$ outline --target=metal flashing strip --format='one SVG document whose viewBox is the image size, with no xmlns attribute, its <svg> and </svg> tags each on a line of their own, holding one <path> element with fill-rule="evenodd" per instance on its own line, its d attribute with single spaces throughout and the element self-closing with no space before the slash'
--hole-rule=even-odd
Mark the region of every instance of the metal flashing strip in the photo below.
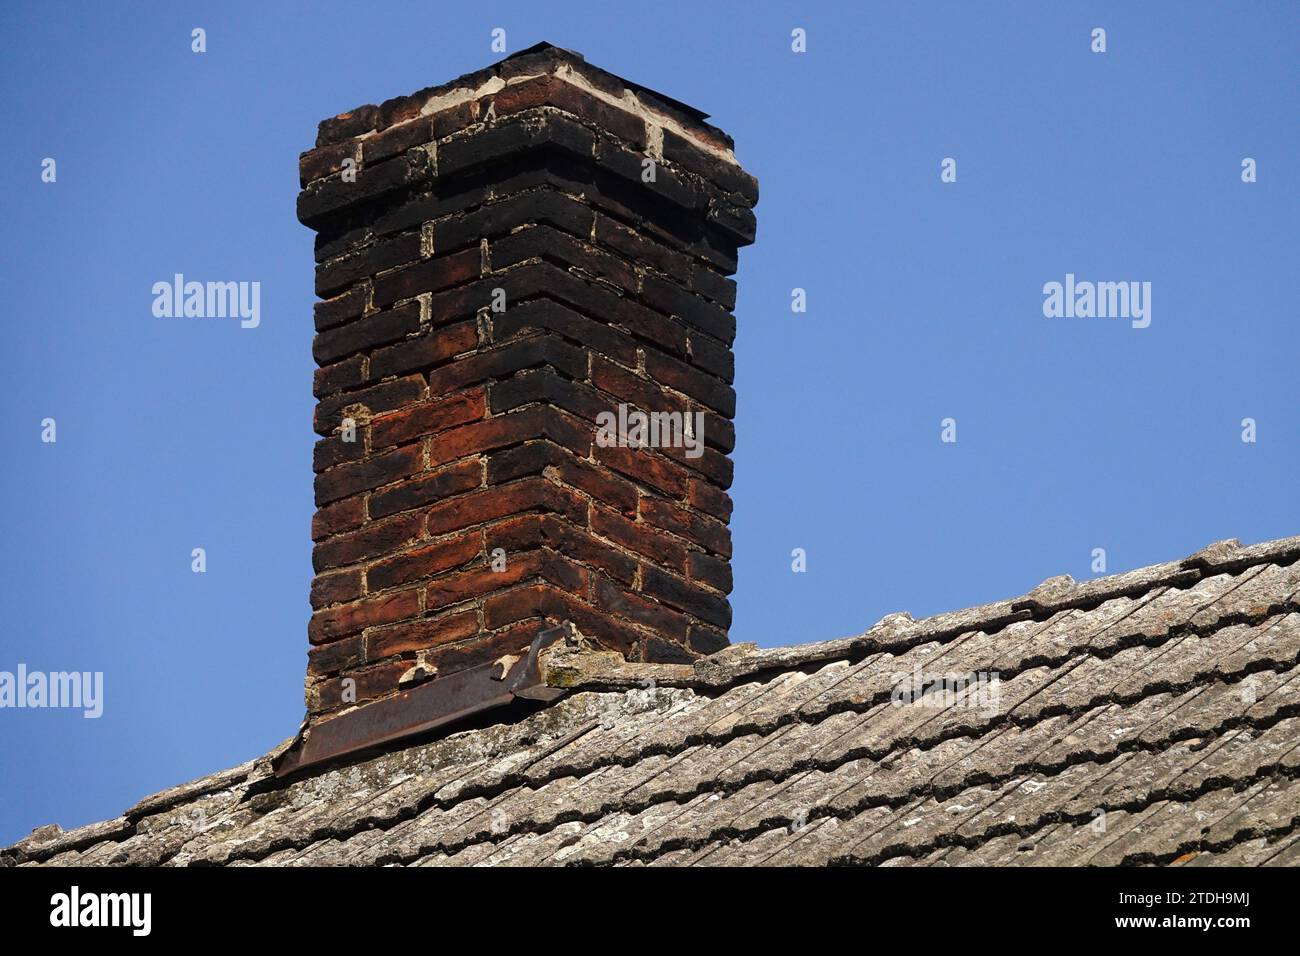
<svg viewBox="0 0 1300 956">
<path fill-rule="evenodd" d="M 435 679 L 398 694 L 308 726 L 300 734 L 298 739 L 275 763 L 275 775 L 282 778 L 300 770 L 442 726 L 489 709 L 501 707 L 518 698 L 535 701 L 551 701 L 566 691 L 546 686 L 538 664 L 540 652 L 571 634 L 566 625 L 543 630 L 533 641 L 526 654 L 507 665 L 502 661 L 483 664 Z"/>
</svg>

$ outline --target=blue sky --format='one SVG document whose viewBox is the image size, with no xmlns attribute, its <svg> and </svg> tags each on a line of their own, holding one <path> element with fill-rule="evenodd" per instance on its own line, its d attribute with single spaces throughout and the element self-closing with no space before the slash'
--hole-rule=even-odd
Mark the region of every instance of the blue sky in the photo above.
<svg viewBox="0 0 1300 956">
<path fill-rule="evenodd" d="M 8 179 L 2 260 L 9 359 L 0 567 L 10 595 L 0 639 L 0 669 L 103 671 L 104 716 L 90 721 L 74 711 L 0 709 L 0 845 L 50 821 L 69 827 L 115 815 L 143 795 L 261 754 L 298 728 L 305 663 L 312 501 L 312 234 L 295 220 L 296 162 L 323 117 L 449 79 L 492 62 L 490 30 L 505 27 L 511 52 L 543 39 L 582 52 L 590 62 L 702 108 L 736 138 L 738 158 L 761 182 L 758 243 L 742 252 L 738 296 L 734 640 L 779 645 L 856 634 L 890 611 L 928 614 L 1019 594 L 1055 573 L 1090 578 L 1093 548 L 1106 548 L 1109 572 L 1179 558 L 1220 537 L 1249 542 L 1300 533 L 1295 488 L 1300 449 L 1296 90 L 1300 88 L 1299 28 L 1294 3 L 538 4 L 45 4 L 8 2 L 0 39 Z M 174 275 L 261 282 L 261 325 L 154 318 L 150 287 Z M 1043 316 L 1043 283 L 1078 279 L 1151 282 L 1151 323 Z M 791 313 L 792 288 L 807 289 L 808 312 Z M 207 549 L 208 572 L 191 573 L 192 548 Z M 208 52 L 191 53 L 190 30 L 206 29 Z M 790 51 L 792 28 L 807 30 L 807 53 Z M 791 572 L 791 549 L 807 550 L 807 573 Z M 1107 52 L 1090 52 L 1092 28 L 1106 29 Z M 957 182 L 939 181 L 944 157 L 957 160 Z M 1240 181 L 1244 157 L 1257 160 L 1258 182 Z M 43 158 L 57 159 L 57 182 L 41 182 Z M 57 420 L 57 443 L 41 443 L 44 418 Z M 942 419 L 956 419 L 957 442 L 940 441 Z M 1256 419 L 1257 441 L 1240 440 L 1245 417 Z"/>
</svg>

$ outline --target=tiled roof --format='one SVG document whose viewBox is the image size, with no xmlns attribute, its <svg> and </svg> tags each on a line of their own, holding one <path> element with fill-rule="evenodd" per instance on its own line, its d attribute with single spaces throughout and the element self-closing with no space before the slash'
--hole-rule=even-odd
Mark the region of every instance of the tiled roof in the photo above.
<svg viewBox="0 0 1300 956">
<path fill-rule="evenodd" d="M 1300 855 L 1300 537 L 1249 547 L 1222 541 L 1183 561 L 1077 584 L 1066 577 L 1050 579 L 1022 598 L 922 620 L 894 614 L 856 638 L 772 650 L 739 645 L 692 665 L 630 665 L 577 647 L 558 651 L 548 665 L 548 681 L 573 688 L 567 696 L 536 711 L 297 778 L 277 779 L 270 764 L 278 753 L 148 798 L 117 819 L 68 832 L 44 827 L 3 854 L 18 864 L 719 864 L 1298 864 Z M 899 701 L 900 675 L 997 675 L 998 682 Z"/>
</svg>

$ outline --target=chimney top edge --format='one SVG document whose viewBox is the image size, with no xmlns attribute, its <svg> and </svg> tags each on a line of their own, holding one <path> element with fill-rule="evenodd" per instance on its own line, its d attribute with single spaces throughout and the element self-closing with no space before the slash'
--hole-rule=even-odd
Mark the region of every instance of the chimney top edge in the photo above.
<svg viewBox="0 0 1300 956">
<path fill-rule="evenodd" d="M 354 139 L 364 139 L 418 116 L 482 94 L 484 86 L 547 75 L 573 74 L 603 93 L 617 97 L 629 92 L 640 106 L 660 113 L 689 130 L 693 128 L 723 151 L 731 153 L 735 143 L 728 134 L 707 121 L 709 114 L 654 89 L 588 63 L 582 54 L 544 41 L 511 54 L 485 67 L 404 96 L 395 97 L 380 104 L 365 104 L 323 120 L 319 125 L 315 148 L 334 145 Z"/>
</svg>

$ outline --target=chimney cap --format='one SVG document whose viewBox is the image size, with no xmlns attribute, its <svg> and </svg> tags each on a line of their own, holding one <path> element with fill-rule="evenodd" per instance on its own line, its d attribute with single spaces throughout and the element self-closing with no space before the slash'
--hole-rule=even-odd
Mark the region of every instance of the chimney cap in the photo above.
<svg viewBox="0 0 1300 956">
<path fill-rule="evenodd" d="M 554 54 L 557 61 L 569 61 L 583 66 L 585 70 L 594 71 L 619 81 L 628 89 L 640 94 L 647 95 L 698 121 L 708 120 L 710 114 L 659 91 L 588 63 L 583 55 L 579 52 L 558 46 L 547 41 L 542 41 L 532 46 L 509 55 L 493 66 L 510 61 L 539 54 Z"/>
<path fill-rule="evenodd" d="M 566 66 L 592 86 L 616 96 L 628 91 L 646 105 L 671 117 L 686 126 L 694 127 L 727 150 L 734 150 L 734 141 L 730 135 L 707 121 L 709 114 L 670 96 L 588 63 L 582 54 L 544 41 L 511 54 L 483 68 L 469 72 L 447 82 L 388 100 L 378 105 L 366 103 L 319 123 L 316 148 L 329 146 L 382 131 L 418 115 L 426 104 L 448 97 L 454 97 L 478 90 L 494 80 L 505 80 L 529 75 L 529 67 L 537 66 L 536 74 L 557 72 L 559 66 Z"/>
</svg>

